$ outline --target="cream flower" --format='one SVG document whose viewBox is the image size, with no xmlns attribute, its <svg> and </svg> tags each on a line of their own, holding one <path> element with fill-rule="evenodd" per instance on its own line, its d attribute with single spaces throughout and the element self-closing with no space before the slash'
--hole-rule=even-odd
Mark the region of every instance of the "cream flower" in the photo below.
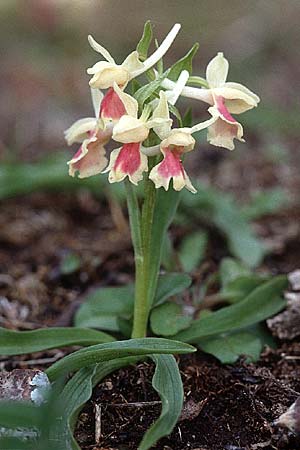
<svg viewBox="0 0 300 450">
<path fill-rule="evenodd" d="M 120 86 L 124 86 L 132 79 L 147 71 L 159 61 L 169 49 L 180 29 L 180 24 L 175 24 L 162 43 L 152 55 L 143 62 L 139 61 L 139 55 L 137 51 L 132 52 L 124 61 L 121 65 L 117 64 L 114 59 L 108 51 L 94 40 L 92 36 L 88 37 L 90 45 L 94 50 L 102 55 L 106 61 L 97 62 L 93 67 L 87 69 L 87 73 L 92 76 L 90 83 L 91 87 L 103 89 L 112 88 L 115 82 Z"/>
<path fill-rule="evenodd" d="M 93 105 L 95 113 L 95 117 L 81 119 L 75 122 L 70 128 L 65 131 L 65 137 L 69 146 L 76 142 L 81 143 L 81 146 L 73 157 L 68 163 L 69 167 L 69 175 L 75 176 L 76 172 L 79 171 L 79 178 L 83 178 L 98 174 L 104 169 L 108 161 L 105 155 L 105 150 L 104 145 L 110 140 L 112 133 L 112 128 L 107 126 L 105 130 L 101 130 L 101 121 L 97 118 L 99 114 L 100 105 L 104 95 L 97 89 L 91 89 Z"/>
<path fill-rule="evenodd" d="M 226 82 L 229 66 L 228 61 L 224 58 L 223 53 L 218 53 L 216 57 L 211 60 L 207 66 L 206 75 L 208 85 L 208 89 L 202 89 L 191 87 L 183 87 L 181 95 L 186 97 L 201 100 L 213 106 L 208 110 L 212 116 L 216 119 L 208 130 L 208 139 L 211 144 L 227 148 L 231 150 L 234 148 L 234 138 L 243 142 L 243 129 L 240 123 L 233 118 L 232 114 L 240 114 L 257 106 L 260 100 L 259 97 L 244 86 L 238 83 L 230 82 Z M 162 86 L 171 90 L 175 83 L 169 80 L 164 80 Z"/>
</svg>

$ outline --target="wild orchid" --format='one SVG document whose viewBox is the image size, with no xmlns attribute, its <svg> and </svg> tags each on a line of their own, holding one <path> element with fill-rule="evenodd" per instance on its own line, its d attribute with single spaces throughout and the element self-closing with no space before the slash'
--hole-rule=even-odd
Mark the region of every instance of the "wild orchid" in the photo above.
<svg viewBox="0 0 300 450">
<path fill-rule="evenodd" d="M 184 157 L 192 151 L 201 151 L 194 134 L 207 129 L 209 144 L 234 149 L 234 138 L 243 141 L 243 126 L 233 118 L 232 114 L 240 114 L 258 105 L 259 98 L 244 86 L 226 81 L 229 65 L 221 52 L 211 60 L 206 69 L 206 80 L 191 74 L 193 51 L 189 53 L 163 73 L 162 58 L 173 42 L 180 28 L 176 23 L 159 47 L 147 58 L 152 36 L 151 24 L 147 22 L 136 51 L 132 52 L 122 64 L 117 64 L 109 52 L 89 35 L 89 41 L 93 49 L 105 58 L 87 70 L 92 77 L 90 81 L 95 117 L 78 120 L 66 131 L 65 135 L 68 145 L 78 141 L 82 145 L 69 163 L 69 172 L 73 177 L 77 170 L 81 178 L 108 172 L 108 181 L 112 183 L 124 181 L 135 261 L 134 305 L 133 306 L 131 289 L 127 297 L 118 291 L 113 299 L 120 302 L 121 312 L 117 317 L 113 300 L 104 302 L 105 314 L 111 311 L 111 325 L 102 322 L 99 327 L 132 336 L 132 340 L 99 344 L 68 356 L 51 367 L 48 372 L 52 379 L 66 373 L 65 366 L 70 371 L 76 370 L 83 364 L 88 367 L 96 362 L 105 361 L 104 373 L 132 362 L 132 356 L 140 358 L 150 357 L 155 362 L 157 374 L 161 375 L 167 390 L 158 389 L 164 403 L 165 395 L 172 393 L 172 410 L 165 420 L 163 411 L 158 428 L 155 424 L 146 434 L 138 450 L 149 450 L 160 437 L 170 433 L 180 415 L 183 399 L 183 390 L 179 371 L 172 353 L 182 353 L 194 351 L 193 347 L 175 340 L 198 343 L 198 321 L 187 317 L 182 322 L 173 317 L 176 331 L 165 330 L 163 325 L 156 331 L 154 316 L 160 306 L 175 293 L 171 282 L 161 283 L 160 267 L 167 231 L 178 205 L 180 192 L 184 187 L 193 194 L 197 192 L 184 167 Z M 178 106 L 181 96 L 201 100 L 208 105 L 208 119 L 193 125 L 190 115 L 182 115 Z M 154 334 L 170 337 L 170 340 L 147 337 L 149 326 Z M 163 320 L 169 320 L 168 309 L 177 310 L 177 305 L 169 301 Z M 113 149 L 108 158 L 104 147 L 109 141 Z M 205 87 L 201 88 L 186 85 L 196 80 Z M 143 74 L 149 82 L 131 81 Z M 144 186 L 143 194 L 137 188 L 138 183 Z M 200 319 L 200 337 L 203 324 Z M 100 90 L 107 90 L 104 96 Z M 158 353 L 170 353 L 165 356 Z"/>
</svg>

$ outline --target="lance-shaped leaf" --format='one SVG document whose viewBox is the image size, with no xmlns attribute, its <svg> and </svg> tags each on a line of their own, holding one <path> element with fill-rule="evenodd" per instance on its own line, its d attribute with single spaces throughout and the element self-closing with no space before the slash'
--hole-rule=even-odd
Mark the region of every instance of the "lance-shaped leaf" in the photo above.
<svg viewBox="0 0 300 450">
<path fill-rule="evenodd" d="M 148 300 L 149 308 L 152 305 L 155 295 L 157 287 L 157 282 L 161 259 L 164 238 L 169 226 L 173 219 L 179 203 L 180 197 L 180 193 L 172 189 L 166 191 L 163 189 L 158 189 L 156 197 L 156 202 L 152 226 L 150 247 L 151 251 L 150 265 L 148 277 L 149 281 Z"/>
<path fill-rule="evenodd" d="M 47 328 L 30 331 L 17 331 L 9 330 L 0 327 L 0 355 L 16 355 L 40 351 L 74 345 L 87 346 L 99 343 L 111 342 L 115 340 L 113 337 L 105 333 L 99 331 L 81 328 L 54 328 Z"/>
<path fill-rule="evenodd" d="M 105 376 L 125 366 L 136 363 L 139 359 L 135 357 L 129 357 L 125 358 L 120 358 L 105 362 L 101 364 L 79 370 L 68 382 L 65 386 L 61 394 L 62 403 L 64 404 L 64 408 L 63 415 L 60 421 L 59 426 L 56 430 L 56 437 L 65 442 L 65 450 L 80 450 L 78 445 L 73 436 L 73 434 L 78 416 L 83 406 L 91 397 L 93 387 L 99 383 Z"/>
<path fill-rule="evenodd" d="M 175 359 L 172 355 L 150 355 L 151 359 L 155 362 L 156 367 L 152 382 L 154 388 L 160 396 L 162 403 L 162 409 L 159 417 L 145 434 L 137 450 L 147 450 L 153 447 L 159 439 L 171 433 L 176 424 L 181 412 L 183 403 L 183 387 L 178 366 Z"/>
<path fill-rule="evenodd" d="M 189 345 L 183 343 L 165 339 L 151 338 L 144 338 L 140 339 L 132 339 L 124 341 L 120 341 L 92 346 L 86 349 L 82 349 L 66 356 L 52 365 L 46 372 L 50 379 L 54 380 L 65 375 L 67 373 L 69 373 L 91 365 L 100 363 L 114 359 L 130 356 L 141 356 L 149 354 L 174 354 L 194 352 L 196 349 Z"/>
<path fill-rule="evenodd" d="M 167 77 L 173 81 L 176 81 L 183 70 L 187 70 L 191 75 L 192 73 L 192 62 L 194 57 L 197 52 L 199 47 L 199 43 L 195 43 L 192 48 L 188 51 L 188 53 L 176 62 L 170 69 L 169 76 Z"/>
<path fill-rule="evenodd" d="M 262 321 L 278 312 L 285 307 L 286 302 L 281 296 L 288 283 L 286 276 L 278 276 L 253 290 L 244 300 L 230 306 L 221 309 L 195 321 L 191 324 L 190 328 L 175 335 L 173 339 L 196 343 L 202 338 L 213 336 L 247 327 Z"/>
<path fill-rule="evenodd" d="M 142 108 L 146 100 L 153 94 L 157 91 L 161 84 L 163 80 L 167 77 L 169 73 L 169 69 L 166 71 L 160 76 L 146 85 L 141 87 L 135 94 L 134 96 L 138 102 L 140 107 L 141 108 Z"/>
<path fill-rule="evenodd" d="M 151 43 L 153 35 L 151 22 L 149 20 L 144 24 L 143 34 L 138 44 L 137 45 L 136 49 L 139 55 L 139 60 L 143 61 L 147 58 L 149 47 Z"/>
</svg>

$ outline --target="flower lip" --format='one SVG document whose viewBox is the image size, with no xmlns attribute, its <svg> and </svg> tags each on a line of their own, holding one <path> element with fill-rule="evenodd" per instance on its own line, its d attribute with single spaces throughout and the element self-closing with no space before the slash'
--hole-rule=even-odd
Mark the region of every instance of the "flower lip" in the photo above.
<svg viewBox="0 0 300 450">
<path fill-rule="evenodd" d="M 147 138 L 149 133 L 149 129 L 144 122 L 137 118 L 127 115 L 123 115 L 115 126 L 113 132 L 113 139 L 118 142 L 125 143 L 132 143 L 143 142 Z"/>
<path fill-rule="evenodd" d="M 181 149 L 180 151 L 181 153 L 185 153 L 190 151 L 194 148 L 195 144 L 195 140 L 191 134 L 190 130 L 187 128 L 187 129 L 182 128 L 182 129 L 172 129 L 168 137 L 161 142 L 161 149 L 165 149 L 167 148 L 171 150 L 176 149 L 177 147 Z"/>
</svg>

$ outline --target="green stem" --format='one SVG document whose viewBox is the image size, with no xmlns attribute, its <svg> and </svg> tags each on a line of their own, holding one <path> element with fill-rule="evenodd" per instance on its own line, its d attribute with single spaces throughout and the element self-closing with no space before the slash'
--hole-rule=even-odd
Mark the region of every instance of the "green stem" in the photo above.
<svg viewBox="0 0 300 450">
<path fill-rule="evenodd" d="M 126 181 L 127 202 L 132 240 L 134 249 L 135 263 L 135 292 L 134 315 L 134 322 L 132 334 L 132 338 L 138 338 L 146 336 L 148 318 L 147 295 L 144 279 L 144 256 L 141 229 L 141 223 L 140 210 L 135 190 L 129 181 Z"/>
</svg>

